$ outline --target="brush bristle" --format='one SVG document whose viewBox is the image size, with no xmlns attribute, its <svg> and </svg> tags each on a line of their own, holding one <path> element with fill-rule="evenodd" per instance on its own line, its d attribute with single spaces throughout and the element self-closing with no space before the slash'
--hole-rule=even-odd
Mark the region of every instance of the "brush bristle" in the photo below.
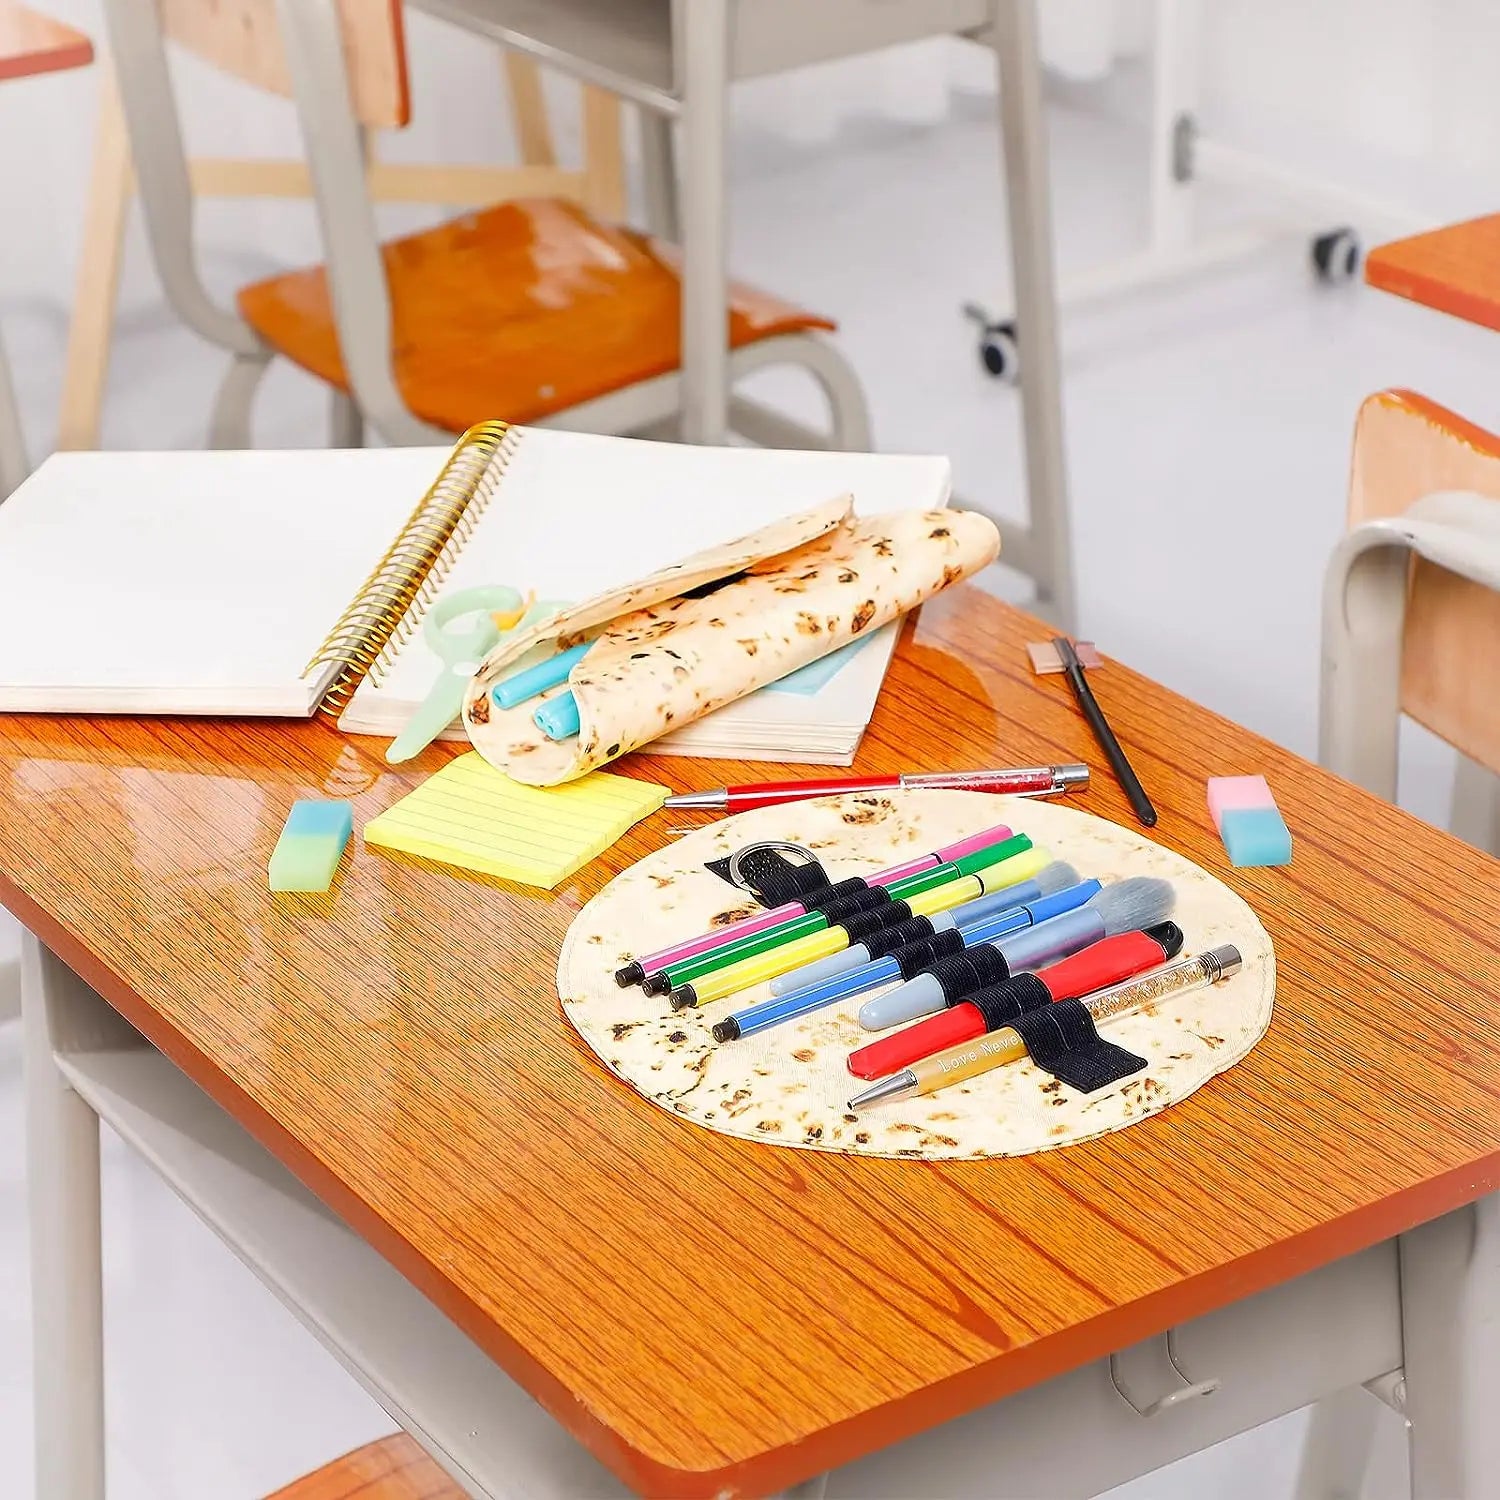
<svg viewBox="0 0 1500 1500">
<path fill-rule="evenodd" d="M 1175 889 L 1170 882 L 1159 878 L 1132 877 L 1105 885 L 1089 904 L 1101 916 L 1107 936 L 1155 926 L 1170 917 L 1175 905 Z"/>
<path fill-rule="evenodd" d="M 1070 864 L 1058 861 L 1045 866 L 1034 878 L 1042 894 L 1049 895 L 1068 888 L 1079 883 L 1080 878 L 1076 869 Z"/>
</svg>

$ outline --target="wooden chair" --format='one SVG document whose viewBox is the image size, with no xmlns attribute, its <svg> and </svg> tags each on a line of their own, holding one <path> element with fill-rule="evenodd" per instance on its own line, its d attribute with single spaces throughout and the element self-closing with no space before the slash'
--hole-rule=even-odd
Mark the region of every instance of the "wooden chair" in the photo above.
<svg viewBox="0 0 1500 1500">
<path fill-rule="evenodd" d="M 467 1500 L 466 1494 L 407 1434 L 399 1433 L 374 1441 L 349 1453 L 278 1490 L 266 1500 Z"/>
<path fill-rule="evenodd" d="M 614 95 L 588 85 L 581 89 L 584 147 L 577 169 L 559 164 L 536 64 L 518 54 L 504 53 L 506 78 L 520 165 L 389 164 L 376 160 L 377 133 L 368 132 L 368 188 L 372 201 L 435 203 L 478 207 L 514 197 L 548 195 L 578 201 L 600 217 L 614 219 L 623 215 L 625 199 L 620 103 Z M 74 291 L 56 446 L 63 451 L 98 447 L 127 217 L 136 184 L 114 70 L 106 66 L 102 74 L 89 189 Z M 194 198 L 306 198 L 313 192 L 305 161 L 232 158 L 192 158 L 188 171 Z"/>
<path fill-rule="evenodd" d="M 234 356 L 214 411 L 210 440 L 217 446 L 246 446 L 254 392 L 270 360 L 280 353 L 326 381 L 334 393 L 332 439 L 339 446 L 358 443 L 366 420 L 390 443 L 440 443 L 485 416 L 614 432 L 667 428 L 680 412 L 678 277 L 671 247 L 640 233 L 602 223 L 574 202 L 540 198 L 502 204 L 383 246 L 375 234 L 362 128 L 403 124 L 408 112 L 399 0 L 342 0 L 336 5 L 244 0 L 204 7 L 191 0 L 106 0 L 122 98 L 155 260 L 170 301 L 187 323 Z M 296 98 L 327 260 L 241 290 L 237 316 L 215 305 L 198 279 L 193 246 L 190 185 L 165 56 L 167 38 L 244 80 Z M 764 294 L 737 287 L 728 331 L 738 376 L 770 363 L 793 363 L 809 371 L 827 393 L 833 418 L 829 439 L 752 408 L 740 429 L 755 440 L 856 447 L 869 445 L 862 394 L 848 367 L 820 335 L 831 323 Z"/>
<path fill-rule="evenodd" d="M 84 34 L 22 5 L 0 0 L 0 83 L 87 65 L 93 60 L 92 44 Z M 25 478 L 28 466 L 22 428 L 5 351 L 0 343 L 0 502 Z"/>
<path fill-rule="evenodd" d="M 1500 439 L 1416 394 L 1392 390 L 1367 399 L 1357 420 L 1348 511 L 1351 532 L 1331 559 L 1325 583 L 1320 757 L 1325 764 L 1385 797 L 1395 798 L 1398 715 L 1404 712 L 1453 745 L 1463 758 L 1455 794 L 1454 829 L 1491 850 L 1499 848 L 1494 789 L 1500 766 L 1500 676 L 1493 645 L 1500 637 Z"/>
</svg>

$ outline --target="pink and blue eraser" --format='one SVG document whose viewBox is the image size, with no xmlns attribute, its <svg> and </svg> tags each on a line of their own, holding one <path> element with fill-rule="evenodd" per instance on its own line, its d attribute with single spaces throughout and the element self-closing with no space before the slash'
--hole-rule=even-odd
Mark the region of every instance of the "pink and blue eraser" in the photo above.
<svg viewBox="0 0 1500 1500">
<path fill-rule="evenodd" d="M 328 890 L 352 832 L 352 808 L 347 802 L 301 799 L 293 804 L 269 862 L 269 890 L 288 892 L 320 892 Z"/>
<path fill-rule="evenodd" d="M 1291 837 L 1264 776 L 1210 777 L 1207 783 L 1208 808 L 1231 861 L 1235 867 L 1275 866 L 1289 864 L 1293 858 Z"/>
</svg>

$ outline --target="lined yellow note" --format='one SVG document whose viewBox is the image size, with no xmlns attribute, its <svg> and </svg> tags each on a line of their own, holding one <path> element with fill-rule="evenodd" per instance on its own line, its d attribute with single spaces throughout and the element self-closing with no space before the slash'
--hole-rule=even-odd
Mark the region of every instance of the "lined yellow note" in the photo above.
<svg viewBox="0 0 1500 1500">
<path fill-rule="evenodd" d="M 668 789 L 648 782 L 599 771 L 558 787 L 540 788 L 514 782 L 473 751 L 461 756 L 364 827 L 364 840 L 371 844 L 523 883 L 551 889 L 618 840 L 628 829 L 662 805 Z"/>
</svg>

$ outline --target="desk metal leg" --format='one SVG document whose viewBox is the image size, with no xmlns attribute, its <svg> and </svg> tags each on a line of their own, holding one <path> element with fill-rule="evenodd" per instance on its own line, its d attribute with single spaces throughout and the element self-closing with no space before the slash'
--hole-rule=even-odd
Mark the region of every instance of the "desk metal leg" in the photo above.
<svg viewBox="0 0 1500 1500">
<path fill-rule="evenodd" d="M 728 0 L 693 0 L 681 8 L 683 100 L 681 113 L 682 187 L 682 274 L 681 283 L 683 439 L 691 443 L 723 443 L 727 424 L 728 359 L 727 340 L 727 221 L 726 146 L 729 80 Z"/>
<path fill-rule="evenodd" d="M 1030 516 L 1029 546 L 1013 560 L 1037 582 L 1039 609 L 1065 628 L 1073 628 L 1077 611 L 1067 500 L 1058 326 L 1052 240 L 1049 176 L 1035 0 L 996 0 L 992 36 L 998 59 L 1001 117 L 1018 340 L 1022 351 L 1020 384 Z"/>
<path fill-rule="evenodd" d="M 22 973 L 33 1326 L 36 1494 L 46 1500 L 104 1500 L 105 1470 L 99 1134 L 96 1114 L 66 1083 L 54 1060 L 65 1018 L 66 985 L 80 982 L 28 932 L 24 937 Z"/>
<path fill-rule="evenodd" d="M 1399 1242 L 1406 1415 L 1409 1422 L 1412 1500 L 1493 1500 L 1500 1495 L 1500 1425 L 1495 1416 L 1500 1380 L 1500 1195 L 1491 1195 L 1468 1208 L 1451 1213 L 1402 1236 Z"/>
</svg>

